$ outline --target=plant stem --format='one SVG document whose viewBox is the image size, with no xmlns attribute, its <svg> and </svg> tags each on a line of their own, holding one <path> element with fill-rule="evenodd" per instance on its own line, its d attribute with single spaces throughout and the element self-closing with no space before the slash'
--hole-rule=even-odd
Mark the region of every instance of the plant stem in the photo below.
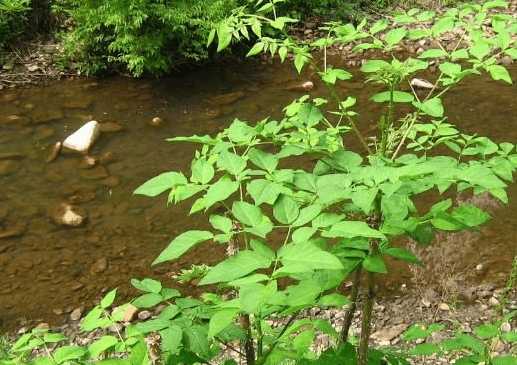
<svg viewBox="0 0 517 365">
<path fill-rule="evenodd" d="M 341 333 L 341 341 L 344 343 L 348 341 L 349 333 L 350 329 L 357 307 L 357 303 L 360 286 L 360 281 L 362 272 L 362 268 L 360 267 L 355 271 L 353 280 L 351 298 L 351 303 L 349 308 L 346 313 L 344 320 L 343 327 Z"/>
<path fill-rule="evenodd" d="M 266 353 L 264 354 L 263 358 L 259 359 L 258 364 L 260 365 L 264 364 L 269 356 L 273 351 L 276 347 L 278 343 L 278 341 L 283 335 L 298 316 L 298 312 L 296 312 L 290 317 L 288 321 L 282 329 L 281 331 Z"/>
<path fill-rule="evenodd" d="M 255 351 L 252 337 L 250 321 L 250 317 L 246 314 L 247 315 L 241 315 L 240 319 L 241 327 L 245 330 L 246 334 L 246 338 L 244 341 L 244 349 L 246 360 L 246 365 L 255 365 Z"/>
<path fill-rule="evenodd" d="M 358 351 L 358 365 L 368 365 L 368 357 L 369 341 L 371 333 L 371 327 L 373 307 L 375 299 L 375 278 L 374 273 L 368 271 L 367 276 L 367 292 L 366 297 L 363 304 L 362 313 L 362 317 L 361 334 L 360 343 Z"/>
</svg>

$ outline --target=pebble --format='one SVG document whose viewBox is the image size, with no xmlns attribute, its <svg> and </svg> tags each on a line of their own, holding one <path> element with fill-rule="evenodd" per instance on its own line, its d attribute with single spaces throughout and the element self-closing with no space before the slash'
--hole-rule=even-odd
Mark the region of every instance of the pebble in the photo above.
<svg viewBox="0 0 517 365">
<path fill-rule="evenodd" d="M 153 117 L 148 123 L 150 126 L 157 127 L 161 126 L 163 123 L 163 119 L 159 117 Z"/>
<path fill-rule="evenodd" d="M 18 169 L 18 164 L 13 160 L 1 160 L 0 163 L 0 176 L 6 176 L 11 175 L 17 171 Z"/>
<path fill-rule="evenodd" d="M 51 327 L 50 326 L 48 323 L 44 322 L 40 323 L 34 328 L 38 329 L 47 330 Z"/>
<path fill-rule="evenodd" d="M 51 311 L 56 315 L 62 315 L 64 313 L 63 309 L 59 308 L 56 308 Z"/>
<path fill-rule="evenodd" d="M 475 268 L 476 271 L 481 272 L 484 268 L 483 264 L 478 264 Z"/>
<path fill-rule="evenodd" d="M 123 321 L 125 322 L 129 322 L 133 321 L 138 311 L 138 308 L 135 306 L 131 304 L 128 304 L 126 307 L 126 311 L 124 312 Z"/>
<path fill-rule="evenodd" d="M 109 174 L 107 170 L 104 166 L 98 165 L 90 169 L 83 170 L 80 172 L 80 176 L 85 179 L 88 180 L 98 180 L 103 179 L 109 177 Z"/>
<path fill-rule="evenodd" d="M 51 149 L 47 158 L 46 161 L 48 163 L 55 161 L 59 155 L 61 151 L 62 147 L 62 142 L 56 142 L 51 148 Z"/>
<path fill-rule="evenodd" d="M 306 82 L 294 84 L 286 87 L 285 90 L 290 91 L 309 91 L 313 89 L 314 87 L 314 83 L 311 81 L 304 81 Z"/>
<path fill-rule="evenodd" d="M 61 226 L 78 227 L 82 225 L 86 222 L 87 216 L 85 211 L 78 212 L 78 208 L 66 203 L 61 203 L 55 207 L 51 208 L 49 212 L 51 218 L 54 223 Z"/>
<path fill-rule="evenodd" d="M 89 150 L 97 138 L 100 132 L 99 123 L 96 121 L 91 121 L 86 123 L 72 134 L 65 139 L 63 143 L 63 147 L 76 152 L 85 153 Z"/>
<path fill-rule="evenodd" d="M 245 93 L 242 91 L 235 91 L 237 92 L 232 92 L 223 94 L 216 96 L 213 97 L 208 100 L 209 103 L 214 104 L 221 105 L 225 105 L 232 104 L 239 100 L 245 96 Z"/>
<path fill-rule="evenodd" d="M 97 162 L 97 160 L 93 157 L 87 155 L 79 161 L 79 168 L 82 169 L 89 169 L 95 166 Z"/>
<path fill-rule="evenodd" d="M 413 78 L 410 82 L 411 86 L 416 87 L 414 88 L 429 89 L 433 89 L 434 87 L 434 85 L 428 81 L 423 79 Z"/>
<path fill-rule="evenodd" d="M 0 231 L 0 239 L 5 239 L 18 237 L 22 236 L 25 232 L 26 230 L 26 226 L 21 224 L 19 224 L 13 227 L 9 227 L 4 230 Z"/>
<path fill-rule="evenodd" d="M 109 151 L 104 153 L 99 157 L 99 162 L 102 164 L 108 164 L 115 161 L 115 158 L 113 153 Z"/>
<path fill-rule="evenodd" d="M 439 310 L 444 311 L 450 311 L 450 308 L 448 304 L 444 303 L 440 303 L 438 307 Z"/>
<path fill-rule="evenodd" d="M 101 179 L 101 184 L 102 184 L 110 188 L 113 188 L 119 185 L 120 185 L 120 178 L 116 176 L 111 176 L 107 178 L 102 180 Z"/>
<path fill-rule="evenodd" d="M 488 302 L 489 305 L 493 307 L 497 306 L 501 303 L 494 297 L 491 297 Z"/>
<path fill-rule="evenodd" d="M 81 309 L 80 307 L 73 310 L 70 315 L 70 319 L 73 321 L 77 321 L 81 318 L 82 314 L 82 307 Z"/>
<path fill-rule="evenodd" d="M 150 311 L 142 311 L 138 313 L 138 319 L 143 321 L 148 319 L 151 318 L 152 314 Z"/>
<path fill-rule="evenodd" d="M 116 122 L 105 122 L 100 124 L 100 131 L 103 133 L 112 133 L 119 132 L 124 130 L 124 127 L 120 124 Z"/>
<path fill-rule="evenodd" d="M 501 324 L 500 329 L 503 333 L 507 333 L 511 331 L 511 324 L 509 322 L 505 322 Z"/>
<path fill-rule="evenodd" d="M 402 334 L 408 327 L 408 324 L 403 323 L 390 328 L 381 329 L 372 334 L 372 339 L 376 340 L 382 346 L 386 346 L 390 345 L 391 341 Z"/>
<path fill-rule="evenodd" d="M 95 274 L 98 274 L 103 272 L 107 269 L 108 265 L 108 262 L 106 258 L 105 257 L 98 259 L 91 267 L 91 272 Z"/>
</svg>

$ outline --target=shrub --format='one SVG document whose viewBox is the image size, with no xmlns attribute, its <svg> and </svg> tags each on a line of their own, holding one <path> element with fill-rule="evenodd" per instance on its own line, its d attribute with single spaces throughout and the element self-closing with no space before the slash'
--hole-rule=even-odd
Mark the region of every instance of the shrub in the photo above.
<svg viewBox="0 0 517 365">
<path fill-rule="evenodd" d="M 145 72 L 155 74 L 163 73 L 184 62 L 199 61 L 207 58 L 206 40 L 211 28 L 231 11 L 236 5 L 236 0 L 217 0 L 211 1 L 195 0 L 191 1 L 183 0 L 132 0 L 128 1 L 116 0 L 90 0 L 86 1 L 72 0 L 68 12 L 75 24 L 73 30 L 64 36 L 66 59 L 70 62 L 75 62 L 80 70 L 87 74 L 93 74 L 115 67 L 123 71 L 127 70 L 135 76 L 140 76 Z"/>
<path fill-rule="evenodd" d="M 4 47 L 8 42 L 22 33 L 26 23 L 26 18 L 27 14 L 30 9 L 29 5 L 31 0 L 0 0 L 0 49 Z"/>
</svg>

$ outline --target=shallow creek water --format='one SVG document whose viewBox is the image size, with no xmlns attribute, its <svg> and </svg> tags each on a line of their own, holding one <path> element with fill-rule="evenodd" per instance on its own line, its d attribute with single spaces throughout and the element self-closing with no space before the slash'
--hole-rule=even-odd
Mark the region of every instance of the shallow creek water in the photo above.
<svg viewBox="0 0 517 365">
<path fill-rule="evenodd" d="M 99 80 L 66 80 L 39 87 L 0 92 L 0 234 L 15 230 L 17 236 L 0 239 L 0 330 L 14 328 L 26 320 L 59 324 L 73 308 L 88 308 L 104 289 L 116 287 L 124 294 L 130 294 L 129 279 L 146 275 L 162 278 L 188 263 L 214 262 L 223 252 L 212 245 L 200 246 L 175 263 L 151 268 L 150 263 L 174 236 L 187 229 L 203 227 L 206 223 L 200 216 L 189 217 L 187 204 L 166 208 L 165 197 L 154 199 L 133 196 L 132 191 L 146 180 L 166 170 L 187 170 L 194 147 L 186 144 L 170 144 L 163 140 L 169 136 L 215 133 L 236 117 L 246 120 L 258 120 L 269 115 L 278 115 L 285 104 L 302 93 L 285 89 L 298 79 L 290 66 L 246 64 L 219 65 L 157 81 L 132 80 L 118 77 Z M 448 117 L 469 133 L 478 132 L 499 141 L 517 142 L 517 88 L 479 77 L 461 85 L 447 96 Z M 488 268 L 478 280 L 500 284 L 509 269 L 512 258 L 516 253 L 517 219 L 517 187 L 510 187 L 510 207 L 492 209 L 493 221 L 477 234 L 446 240 L 445 252 L 455 245 L 453 251 L 465 258 L 455 269 L 468 272 L 480 262 Z M 109 152 L 114 158 L 91 169 L 84 169 L 79 155 L 65 154 L 52 163 L 46 163 L 49 148 L 92 118 L 102 123 L 116 122 L 124 128 L 120 131 L 102 133 L 89 154 L 97 158 Z M 73 203 L 88 213 L 88 223 L 80 228 L 66 228 L 55 225 L 50 218 L 53 208 L 64 202 Z M 367 102 L 367 91 L 360 82 L 347 83 L 341 90 L 359 96 L 362 128 L 367 129 L 371 118 L 380 106 Z M 226 105 L 212 96 L 238 92 L 238 100 Z M 409 273 L 402 273 L 392 281 L 384 284 L 394 289 L 409 278 Z M 163 119 L 162 126 L 154 127 L 147 123 L 156 115 Z M 316 84 L 313 95 L 325 94 L 324 86 Z M 22 117 L 13 121 L 10 114 Z"/>
</svg>

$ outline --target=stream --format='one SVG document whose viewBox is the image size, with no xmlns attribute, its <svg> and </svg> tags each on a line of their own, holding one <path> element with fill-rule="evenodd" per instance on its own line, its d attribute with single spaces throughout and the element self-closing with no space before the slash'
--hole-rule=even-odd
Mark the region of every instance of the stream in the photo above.
<svg viewBox="0 0 517 365">
<path fill-rule="evenodd" d="M 291 66 L 249 63 L 215 65 L 160 80 L 137 80 L 115 77 L 98 80 L 63 80 L 36 87 L 0 91 L 0 278 L 0 330 L 12 329 L 24 324 L 42 321 L 60 325 L 73 309 L 80 307 L 86 310 L 108 289 L 118 287 L 122 296 L 134 294 L 129 284 L 130 278 L 150 276 L 171 284 L 167 277 L 188 264 L 213 263 L 225 253 L 220 246 L 202 245 L 174 263 L 151 267 L 151 263 L 172 238 L 185 230 L 206 227 L 206 221 L 199 215 L 188 217 L 188 204 L 166 207 L 166 196 L 153 199 L 131 195 L 134 189 L 151 177 L 168 170 L 187 170 L 195 147 L 188 144 L 171 144 L 164 140 L 171 136 L 216 133 L 237 117 L 242 120 L 257 121 L 269 115 L 279 117 L 283 106 L 304 92 L 285 89 L 309 79 L 310 75 L 299 78 Z M 479 232 L 443 239 L 439 246 L 444 254 L 463 258 L 454 269 L 477 281 L 502 285 L 510 268 L 512 259 L 517 253 L 517 184 L 509 188 L 510 207 L 491 206 L 492 221 Z M 447 116 L 467 133 L 485 135 L 499 142 L 517 142 L 517 88 L 482 77 L 468 79 L 445 97 Z M 46 162 L 50 149 L 90 119 L 104 124 L 104 130 L 89 153 L 101 162 L 89 168 L 80 154 L 64 153 L 51 163 Z M 380 106 L 367 101 L 372 89 L 357 80 L 340 86 L 340 92 L 358 96 L 361 128 L 367 131 Z M 76 206 L 87 215 L 87 224 L 77 228 L 61 227 L 51 220 L 57 206 L 66 202 Z M 411 273 L 403 271 L 383 284 L 394 290 L 410 279 Z M 325 95 L 325 88 L 317 82 L 311 95 Z M 467 275 L 480 263 L 485 268 L 481 274 Z M 153 126 L 150 122 L 155 116 L 162 119 L 161 125 Z M 517 68 L 513 67 L 512 73 L 517 80 Z M 436 261 L 436 270 L 442 270 L 440 263 Z"/>
</svg>

